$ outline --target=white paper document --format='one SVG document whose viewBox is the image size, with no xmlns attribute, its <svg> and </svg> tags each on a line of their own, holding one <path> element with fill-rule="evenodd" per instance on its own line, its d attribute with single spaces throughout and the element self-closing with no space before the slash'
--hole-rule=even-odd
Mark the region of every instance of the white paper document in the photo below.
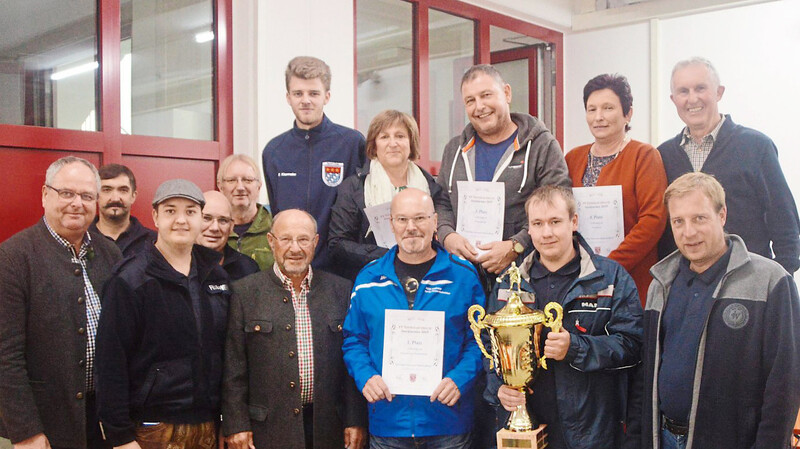
<svg viewBox="0 0 800 449">
<path fill-rule="evenodd" d="M 374 206 L 365 208 L 364 211 L 370 223 L 370 229 L 374 236 L 377 245 L 386 248 L 391 248 L 396 244 L 396 240 L 391 228 L 391 214 L 390 210 L 391 202 L 387 202 Z"/>
<path fill-rule="evenodd" d="M 579 187 L 573 187 L 573 193 L 576 201 L 578 217 L 578 230 L 595 253 L 605 256 L 617 248 L 624 238 L 624 224 L 622 190 L 621 185 L 611 186 Z"/>
<path fill-rule="evenodd" d="M 456 232 L 465 238 L 477 249 L 477 245 L 503 240 L 503 232 L 505 205 L 505 187 L 503 183 L 497 182 L 469 181 L 458 181 L 458 203 Z M 479 254 L 483 252 L 479 250 Z"/>
<path fill-rule="evenodd" d="M 385 324 L 382 377 L 392 394 L 430 396 L 442 380 L 445 315 L 444 311 L 392 310 L 385 310 Z"/>
</svg>

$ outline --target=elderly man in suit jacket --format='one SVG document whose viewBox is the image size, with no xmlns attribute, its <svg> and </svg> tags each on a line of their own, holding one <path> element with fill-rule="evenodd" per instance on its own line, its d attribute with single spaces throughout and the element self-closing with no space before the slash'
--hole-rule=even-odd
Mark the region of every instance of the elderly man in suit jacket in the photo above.
<svg viewBox="0 0 800 449">
<path fill-rule="evenodd" d="M 95 216 L 100 180 L 96 168 L 86 160 L 70 156 L 54 161 L 47 170 L 42 193 L 44 216 L 38 223 L 14 235 L 0 246 L 0 435 L 10 439 L 16 449 L 75 448 L 109 448 L 102 439 L 94 406 L 94 338 L 101 307 L 99 295 L 121 253 L 114 243 L 99 234 L 87 232 Z"/>
<path fill-rule="evenodd" d="M 365 441 L 366 404 L 344 366 L 342 351 L 342 325 L 348 308 L 351 282 L 310 267 L 319 237 L 313 217 L 305 211 L 290 209 L 276 214 L 268 239 L 276 260 L 273 267 L 250 276 L 234 284 L 225 352 L 225 373 L 223 383 L 223 432 L 231 449 L 268 448 L 295 449 L 361 449 Z"/>
</svg>

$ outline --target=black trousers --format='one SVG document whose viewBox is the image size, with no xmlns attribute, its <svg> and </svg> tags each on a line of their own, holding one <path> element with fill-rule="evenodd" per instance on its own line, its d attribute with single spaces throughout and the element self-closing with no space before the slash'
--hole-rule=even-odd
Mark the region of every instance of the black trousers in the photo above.
<svg viewBox="0 0 800 449">
<path fill-rule="evenodd" d="M 304 429 L 305 445 L 306 449 L 314 449 L 313 438 L 313 404 L 307 404 L 303 406 L 303 421 Z"/>
</svg>

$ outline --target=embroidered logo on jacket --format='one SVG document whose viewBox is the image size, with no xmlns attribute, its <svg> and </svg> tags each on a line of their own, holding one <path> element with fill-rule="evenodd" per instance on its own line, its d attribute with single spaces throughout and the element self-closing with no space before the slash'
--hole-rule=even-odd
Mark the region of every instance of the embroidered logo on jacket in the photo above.
<svg viewBox="0 0 800 449">
<path fill-rule="evenodd" d="M 745 306 L 739 303 L 731 303 L 723 311 L 722 315 L 724 323 L 731 329 L 741 329 L 749 322 L 749 311 Z"/>
<path fill-rule="evenodd" d="M 209 292 L 213 293 L 218 292 L 227 292 L 229 289 L 228 284 L 220 284 L 216 285 L 212 284 L 209 284 L 208 287 Z"/>
<path fill-rule="evenodd" d="M 335 187 L 343 182 L 344 163 L 338 162 L 332 162 L 326 161 L 322 163 L 322 179 L 326 186 Z"/>
</svg>

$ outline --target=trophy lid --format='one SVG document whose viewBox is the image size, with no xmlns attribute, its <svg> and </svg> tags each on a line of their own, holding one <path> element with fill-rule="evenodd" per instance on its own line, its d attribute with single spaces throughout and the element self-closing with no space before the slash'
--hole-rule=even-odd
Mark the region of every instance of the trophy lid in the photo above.
<svg viewBox="0 0 800 449">
<path fill-rule="evenodd" d="M 523 303 L 519 294 L 521 278 L 519 269 L 513 261 L 506 273 L 509 277 L 509 288 L 510 296 L 506 305 L 501 309 L 493 314 L 489 314 L 484 318 L 484 322 L 491 327 L 505 327 L 524 326 L 528 327 L 534 324 L 544 323 L 546 318 L 544 313 L 540 310 L 535 310 L 528 307 Z M 502 277 L 499 277 L 498 282 L 502 282 Z"/>
</svg>

